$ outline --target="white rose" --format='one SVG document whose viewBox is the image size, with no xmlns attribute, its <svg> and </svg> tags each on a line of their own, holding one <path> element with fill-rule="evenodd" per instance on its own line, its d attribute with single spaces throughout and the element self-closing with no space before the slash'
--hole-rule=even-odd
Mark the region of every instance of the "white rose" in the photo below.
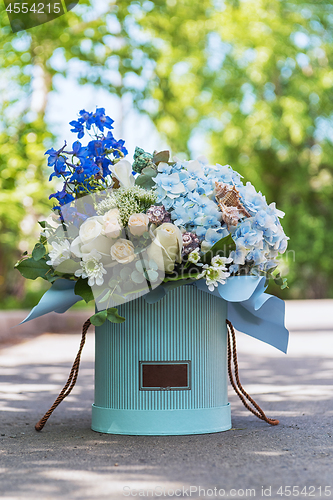
<svg viewBox="0 0 333 500">
<path fill-rule="evenodd" d="M 134 246 L 132 242 L 126 239 L 120 238 L 112 245 L 110 252 L 112 259 L 117 261 L 118 263 L 125 264 L 129 263 L 133 261 L 135 257 Z"/>
<path fill-rule="evenodd" d="M 79 232 L 79 236 L 83 244 L 91 241 L 101 234 L 102 234 L 102 228 L 103 230 L 102 222 L 102 218 L 98 216 L 94 216 L 87 219 L 80 227 Z"/>
<path fill-rule="evenodd" d="M 158 266 L 158 268 L 167 272 L 172 272 L 174 268 L 175 262 L 181 263 L 181 255 L 183 243 L 182 238 L 182 234 L 178 227 L 171 223 L 164 223 L 156 228 L 153 233 L 155 238 L 147 250 L 149 258 L 155 261 Z"/>
<path fill-rule="evenodd" d="M 76 256 L 82 258 L 88 255 L 95 249 L 103 256 L 109 256 L 111 243 L 109 239 L 104 234 L 103 225 L 104 221 L 102 216 L 94 216 L 87 219 L 80 227 L 78 237 L 74 239 L 71 245 L 71 252 Z"/>
<path fill-rule="evenodd" d="M 107 222 L 111 220 L 117 219 L 118 221 L 120 218 L 120 213 L 118 208 L 115 208 L 111 209 L 103 215 L 103 219 L 106 223 Z"/>
<path fill-rule="evenodd" d="M 99 236 L 87 243 L 83 243 L 80 236 L 74 239 L 71 245 L 71 252 L 77 257 L 82 258 L 87 256 L 91 254 L 94 249 L 98 251 L 102 256 L 109 256 L 110 254 L 111 240 L 103 235 L 99 235 Z"/>
<path fill-rule="evenodd" d="M 135 180 L 135 179 L 132 173 L 132 167 L 130 163 L 126 160 L 123 159 L 114 165 L 111 165 L 110 168 L 112 172 L 112 173 L 118 180 L 121 186 L 126 188 L 134 186 Z"/>
<path fill-rule="evenodd" d="M 128 221 L 128 226 L 131 233 L 136 236 L 140 236 L 145 232 L 148 230 L 149 219 L 147 215 L 142 213 L 136 213 L 131 215 Z"/>
<path fill-rule="evenodd" d="M 103 231 L 105 235 L 109 238 L 115 238 L 119 237 L 120 234 L 122 229 L 121 225 L 119 224 L 119 220 L 120 214 L 118 209 L 110 209 L 103 217 Z"/>
</svg>

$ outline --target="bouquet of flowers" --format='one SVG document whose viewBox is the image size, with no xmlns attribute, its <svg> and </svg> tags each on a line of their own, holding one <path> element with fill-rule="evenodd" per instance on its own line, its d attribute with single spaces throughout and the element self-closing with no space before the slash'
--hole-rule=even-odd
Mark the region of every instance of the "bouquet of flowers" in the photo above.
<svg viewBox="0 0 333 500">
<path fill-rule="evenodd" d="M 75 283 L 75 295 L 87 301 L 95 299 L 97 311 L 91 319 L 92 324 L 99 325 L 105 321 L 124 322 L 115 306 L 149 293 L 204 280 L 210 292 L 225 284 L 230 277 L 241 275 L 263 275 L 274 280 L 284 288 L 287 282 L 277 271 L 277 257 L 287 249 L 287 238 L 279 220 L 284 214 L 276 208 L 275 203 L 267 204 L 265 197 L 248 182 L 244 185 L 240 175 L 228 165 L 211 165 L 204 156 L 190 161 L 171 158 L 168 151 L 148 153 L 137 146 L 132 164 L 125 157 L 127 153 L 123 140 L 116 141 L 111 131 L 113 121 L 101 107 L 94 112 L 80 111 L 78 119 L 69 123 L 77 137 L 71 148 L 66 143 L 59 150 L 51 149 L 47 151 L 49 165 L 54 171 L 49 175 L 63 180 L 62 188 L 49 197 L 58 201 L 49 220 L 38 222 L 43 229 L 31 255 L 26 255 L 15 265 L 25 278 L 35 279 L 40 277 L 52 283 L 62 278 Z M 85 147 L 80 141 L 86 134 L 91 137 Z"/>
</svg>

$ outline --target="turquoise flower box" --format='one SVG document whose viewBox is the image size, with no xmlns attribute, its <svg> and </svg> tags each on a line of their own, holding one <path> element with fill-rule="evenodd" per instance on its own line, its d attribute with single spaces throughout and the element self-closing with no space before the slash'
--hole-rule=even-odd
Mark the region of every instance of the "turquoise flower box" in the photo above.
<svg viewBox="0 0 333 500">
<path fill-rule="evenodd" d="M 227 302 L 211 294 L 205 293 L 192 286 L 183 286 L 169 292 L 163 299 L 153 304 L 148 304 L 142 297 L 119 307 L 119 312 L 127 318 L 126 322 L 121 324 L 106 322 L 95 330 L 96 353 L 95 372 L 95 402 L 92 408 L 92 429 L 99 432 L 115 434 L 156 435 L 197 434 L 225 431 L 231 428 L 231 416 L 227 390 L 227 333 L 226 326 Z"/>
</svg>

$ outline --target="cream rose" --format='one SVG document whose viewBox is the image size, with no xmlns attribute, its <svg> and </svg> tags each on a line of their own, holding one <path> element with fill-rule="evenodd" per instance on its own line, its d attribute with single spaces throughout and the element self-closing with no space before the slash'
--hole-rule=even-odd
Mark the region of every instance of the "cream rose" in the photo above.
<svg viewBox="0 0 333 500">
<path fill-rule="evenodd" d="M 105 235 L 109 238 L 115 238 L 119 237 L 120 234 L 122 230 L 121 224 L 120 226 L 119 222 L 120 214 L 118 209 L 110 209 L 103 217 L 103 231 Z"/>
<path fill-rule="evenodd" d="M 155 237 L 153 241 L 147 250 L 149 258 L 155 261 L 158 266 L 158 268 L 167 272 L 172 272 L 174 268 L 175 262 L 181 263 L 181 255 L 183 243 L 181 232 L 178 227 L 171 223 L 164 223 L 156 228 L 153 233 Z"/>
<path fill-rule="evenodd" d="M 128 226 L 131 233 L 136 236 L 140 236 L 145 232 L 148 230 L 149 219 L 147 215 L 142 213 L 136 213 L 131 215 L 128 221 Z"/>
<path fill-rule="evenodd" d="M 87 243 L 91 241 L 101 234 L 102 234 L 102 228 L 103 230 L 102 222 L 102 218 L 99 216 L 94 216 L 96 217 L 91 217 L 86 220 L 80 227 L 79 232 L 79 236 L 82 242 L 83 243 Z"/>
<path fill-rule="evenodd" d="M 119 238 L 112 246 L 110 252 L 112 259 L 117 261 L 118 263 L 125 264 L 129 263 L 133 261 L 135 257 L 134 246 L 132 242 L 122 238 Z"/>
<path fill-rule="evenodd" d="M 111 165 L 110 168 L 112 172 L 112 173 L 118 180 L 121 186 L 126 188 L 134 186 L 135 180 L 135 179 L 132 173 L 132 168 L 131 164 L 127 160 L 123 159 L 114 165 Z"/>
<path fill-rule="evenodd" d="M 71 252 L 77 257 L 83 258 L 85 256 L 89 255 L 94 249 L 98 251 L 102 256 L 109 256 L 110 254 L 111 240 L 103 235 L 101 235 L 87 243 L 83 243 L 79 236 L 72 241 L 71 248 Z"/>
<path fill-rule="evenodd" d="M 81 225 L 78 237 L 74 239 L 71 245 L 71 252 L 76 256 L 82 258 L 88 255 L 95 249 L 102 255 L 109 256 L 111 243 L 109 239 L 103 234 L 103 217 L 99 216 L 95 216 L 88 219 Z"/>
</svg>

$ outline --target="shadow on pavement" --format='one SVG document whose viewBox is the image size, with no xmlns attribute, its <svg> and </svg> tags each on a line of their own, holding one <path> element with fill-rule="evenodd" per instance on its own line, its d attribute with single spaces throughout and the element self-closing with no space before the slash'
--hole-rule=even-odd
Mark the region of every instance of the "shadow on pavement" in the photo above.
<svg viewBox="0 0 333 500">
<path fill-rule="evenodd" d="M 280 420 L 280 425 L 274 428 L 257 419 L 245 409 L 230 387 L 233 429 L 224 433 L 190 436 L 119 436 L 98 434 L 90 430 L 90 407 L 93 401 L 93 360 L 82 360 L 78 381 L 71 395 L 56 409 L 42 432 L 37 433 L 33 426 L 51 405 L 66 381 L 71 367 L 71 362 L 24 363 L 17 366 L 0 366 L 1 401 L 0 470 L 2 474 L 0 489 L 5 499 L 55 499 L 61 496 L 65 499 L 97 499 L 124 498 L 131 488 L 141 489 L 146 496 L 169 497 L 167 490 L 193 487 L 191 497 L 198 498 L 198 487 L 224 489 L 230 497 L 230 489 L 254 489 L 256 498 L 262 498 L 262 487 L 272 487 L 272 498 L 282 498 L 275 493 L 281 485 L 313 486 L 317 488 L 330 485 L 332 464 L 333 362 L 330 355 L 300 357 L 294 356 L 266 358 L 241 352 L 239 356 L 241 383 L 269 416 Z"/>
</svg>

